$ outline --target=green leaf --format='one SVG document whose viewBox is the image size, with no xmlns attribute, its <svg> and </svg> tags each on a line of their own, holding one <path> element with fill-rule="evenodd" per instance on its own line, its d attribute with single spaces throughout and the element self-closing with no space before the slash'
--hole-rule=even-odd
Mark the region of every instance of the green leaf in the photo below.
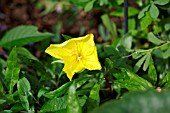
<svg viewBox="0 0 170 113">
<path fill-rule="evenodd" d="M 67 113 L 82 113 L 82 109 L 78 100 L 78 98 L 76 94 L 76 88 L 74 82 L 70 87 L 68 91 L 68 95 L 67 106 L 68 104 L 67 109 Z"/>
<path fill-rule="evenodd" d="M 92 10 L 94 3 L 96 0 L 93 0 L 89 2 L 86 4 L 84 11 L 85 9 L 85 12 L 87 12 L 91 10 Z"/>
<path fill-rule="evenodd" d="M 147 28 L 148 28 L 148 27 L 152 22 L 153 19 L 152 18 L 149 12 L 147 11 L 144 17 L 143 16 L 140 22 L 141 29 L 144 30 Z"/>
<path fill-rule="evenodd" d="M 129 32 L 130 30 L 134 30 L 136 27 L 136 21 L 133 17 L 132 19 L 128 19 L 128 28 Z"/>
<path fill-rule="evenodd" d="M 164 5 L 170 2 L 168 1 L 170 0 L 155 0 L 154 3 L 160 5 Z"/>
<path fill-rule="evenodd" d="M 164 27 L 166 31 L 170 30 L 170 22 L 165 23 L 165 26 Z"/>
<path fill-rule="evenodd" d="M 165 42 L 165 41 L 162 40 L 157 38 L 152 32 L 149 32 L 147 36 L 148 40 L 149 41 L 156 45 L 159 45 Z"/>
<path fill-rule="evenodd" d="M 158 17 L 159 13 L 159 11 L 157 7 L 152 3 L 149 11 L 151 16 L 151 17 L 156 19 Z"/>
<path fill-rule="evenodd" d="M 146 56 L 147 54 L 146 59 L 143 66 L 143 70 L 146 71 L 147 67 L 148 68 L 151 56 L 151 53 L 150 52 L 146 54 Z"/>
<path fill-rule="evenodd" d="M 108 0 L 100 0 L 100 6 L 107 5 L 109 4 Z"/>
<path fill-rule="evenodd" d="M 113 88 L 115 83 L 116 86 L 120 86 L 121 88 L 125 88 L 129 90 L 130 91 L 137 91 L 144 90 L 148 89 L 153 88 L 152 84 L 146 80 L 140 77 L 131 71 L 123 68 L 123 69 L 120 70 L 122 71 L 118 73 L 114 73 L 113 76 L 116 77 L 117 80 L 114 81 Z"/>
<path fill-rule="evenodd" d="M 96 83 L 91 90 L 90 93 L 87 103 L 87 111 L 90 111 L 95 108 L 99 106 L 100 100 L 99 92 L 100 90 L 100 84 L 98 83 Z"/>
<path fill-rule="evenodd" d="M 16 84 L 19 78 L 20 66 L 18 63 L 18 61 L 16 51 L 16 47 L 14 47 L 10 53 L 7 61 L 7 66 L 5 78 L 8 85 L 9 93 L 12 94 L 14 85 Z"/>
<path fill-rule="evenodd" d="M 19 57 L 24 57 L 34 60 L 38 60 L 35 56 L 30 53 L 26 48 L 22 47 L 17 47 L 16 50 Z"/>
<path fill-rule="evenodd" d="M 46 96 L 44 97 L 51 98 L 58 97 L 64 94 L 68 89 L 72 83 L 73 82 L 68 82 L 66 83 L 55 90 L 47 93 L 43 95 Z"/>
<path fill-rule="evenodd" d="M 43 113 L 44 112 L 49 112 L 62 113 L 66 113 L 67 109 L 66 111 L 67 105 L 67 101 L 68 97 L 66 94 L 65 96 L 57 98 L 55 98 L 51 99 L 44 104 L 41 109 Z M 85 103 L 87 98 L 86 96 L 81 96 L 83 97 L 79 98 L 79 100 L 78 100 L 82 107 Z"/>
<path fill-rule="evenodd" d="M 139 60 L 138 61 L 135 65 L 134 68 L 134 72 L 137 72 L 143 63 L 146 59 L 147 58 L 147 54 L 146 54 Z"/>
<path fill-rule="evenodd" d="M 145 12 L 147 12 L 150 6 L 151 5 L 148 5 L 140 11 L 138 17 L 138 19 L 141 19 L 145 14 Z"/>
<path fill-rule="evenodd" d="M 108 30 L 109 32 L 113 32 L 113 28 L 110 20 L 108 15 L 106 14 L 105 14 L 101 16 L 102 21 L 105 26 Z"/>
<path fill-rule="evenodd" d="M 48 38 L 53 36 L 53 34 L 47 32 L 43 33 L 42 33 L 37 30 L 38 28 L 34 26 L 30 25 L 22 25 L 17 27 L 16 27 L 7 32 L 2 38 L 0 42 L 0 46 L 4 47 L 19 46 L 27 45 L 27 44 L 40 41 Z"/>
<path fill-rule="evenodd" d="M 159 84 L 163 87 L 166 88 L 170 88 L 170 70 L 163 78 L 160 82 Z"/>
<path fill-rule="evenodd" d="M 157 74 L 154 64 L 152 57 L 150 59 L 148 73 L 148 77 L 151 81 L 151 83 L 155 84 L 157 80 Z"/>
<path fill-rule="evenodd" d="M 62 35 L 66 41 L 67 40 L 72 39 L 72 37 L 67 35 L 62 34 Z"/>
<path fill-rule="evenodd" d="M 28 111 L 29 111 L 30 107 L 29 105 L 28 96 L 32 95 L 31 94 L 30 89 L 31 91 L 31 87 L 29 82 L 24 76 L 23 78 L 19 80 L 17 84 L 17 88 L 19 93 L 20 100 L 23 107 Z"/>
<path fill-rule="evenodd" d="M 44 88 L 41 88 L 38 93 L 37 97 L 39 98 L 47 92 L 48 92 L 48 90 Z"/>
<path fill-rule="evenodd" d="M 0 104 L 2 104 L 6 102 L 6 100 L 0 99 Z"/>
<path fill-rule="evenodd" d="M 62 96 L 64 97 L 54 98 L 48 101 L 42 106 L 41 110 L 44 112 L 52 112 L 61 110 L 66 109 L 67 105 L 67 96 Z"/>
<path fill-rule="evenodd" d="M 117 9 L 111 12 L 110 15 L 115 16 L 122 16 L 123 18 L 124 14 L 124 8 L 117 8 Z M 139 12 L 139 10 L 133 7 L 128 7 L 128 17 L 134 16 L 138 14 Z"/>
<path fill-rule="evenodd" d="M 119 53 L 118 52 L 114 47 L 110 46 L 105 46 L 103 47 L 104 51 L 104 54 L 105 52 L 106 56 L 112 56 L 110 55 L 118 56 Z"/>
<path fill-rule="evenodd" d="M 121 99 L 117 100 L 112 100 L 105 103 L 98 108 L 97 108 L 93 111 L 90 113 L 169 113 L 170 109 L 169 104 L 170 106 L 170 97 L 169 99 L 170 90 L 166 90 L 163 92 L 161 92 L 161 93 L 154 90 L 148 90 L 150 91 L 134 92 L 126 93 Z"/>
<path fill-rule="evenodd" d="M 170 45 L 167 50 L 163 53 L 163 58 L 166 59 L 170 57 Z"/>
</svg>

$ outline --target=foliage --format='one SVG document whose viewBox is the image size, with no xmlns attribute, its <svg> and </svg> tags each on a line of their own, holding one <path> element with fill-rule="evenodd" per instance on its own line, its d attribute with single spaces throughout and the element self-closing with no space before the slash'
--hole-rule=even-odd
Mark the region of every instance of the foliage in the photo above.
<svg viewBox="0 0 170 113">
<path fill-rule="evenodd" d="M 114 21 L 115 18 L 122 19 L 123 17 L 123 0 L 64 0 L 60 1 L 50 0 L 38 0 L 36 7 L 44 10 L 41 15 L 45 15 L 56 10 L 57 7 L 61 6 L 63 7 L 62 12 L 58 13 L 61 19 L 67 13 L 73 14 L 67 19 L 67 25 L 70 26 L 76 21 L 76 16 L 81 12 L 88 14 L 92 11 L 100 11 L 101 13 L 100 17 L 94 17 L 100 20 L 100 24 L 97 25 L 96 29 L 100 37 L 94 37 L 97 39 L 101 38 L 102 42 L 96 44 L 99 60 L 103 70 L 85 70 L 74 75 L 71 82 L 63 71 L 63 63 L 57 59 L 50 57 L 45 53 L 45 49 L 52 43 L 60 43 L 68 40 L 72 40 L 70 36 L 63 34 L 60 37 L 60 29 L 65 23 L 59 23 L 51 27 L 55 28 L 53 32 L 39 31 L 37 27 L 32 25 L 23 25 L 15 27 L 5 33 L 1 33 L 0 46 L 0 53 L 2 53 L 0 60 L 0 112 L 8 113 L 15 112 L 27 112 L 32 113 L 36 112 L 75 113 L 85 113 L 89 112 L 96 113 L 104 112 L 108 113 L 113 112 L 119 113 L 130 112 L 147 113 L 156 112 L 154 113 L 161 112 L 168 113 L 170 102 L 169 104 L 170 73 L 170 37 L 169 33 L 170 29 L 169 17 L 170 18 L 169 0 L 146 0 L 145 2 L 142 0 L 134 0 L 133 3 L 137 5 L 137 7 L 129 6 L 128 25 L 128 33 L 124 34 L 123 29 L 124 23 Z M 81 28 L 79 33 L 81 36 L 85 35 L 86 31 Z M 36 54 L 37 50 L 41 52 L 41 56 L 39 59 Z M 94 24 L 92 20 L 90 22 Z"/>
</svg>

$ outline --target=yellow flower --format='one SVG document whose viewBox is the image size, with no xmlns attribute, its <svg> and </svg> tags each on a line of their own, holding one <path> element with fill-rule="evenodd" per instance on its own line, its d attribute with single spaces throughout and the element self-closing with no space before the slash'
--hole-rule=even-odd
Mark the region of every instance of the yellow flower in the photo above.
<svg viewBox="0 0 170 113">
<path fill-rule="evenodd" d="M 83 37 L 73 38 L 60 44 L 52 44 L 44 51 L 54 57 L 62 60 L 63 62 L 64 60 L 64 66 L 63 70 L 67 75 L 67 76 L 71 81 L 73 76 L 73 75 L 78 72 L 85 70 L 83 69 L 94 70 L 101 70 L 101 66 L 98 60 L 97 51 L 96 47 L 94 43 L 94 36 L 93 34 L 89 34 Z"/>
</svg>

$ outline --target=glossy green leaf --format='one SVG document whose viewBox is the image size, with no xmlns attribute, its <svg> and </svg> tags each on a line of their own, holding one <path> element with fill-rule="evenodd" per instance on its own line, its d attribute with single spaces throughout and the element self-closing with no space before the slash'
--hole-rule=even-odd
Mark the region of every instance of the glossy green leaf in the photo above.
<svg viewBox="0 0 170 113">
<path fill-rule="evenodd" d="M 94 3 L 96 0 L 91 0 L 93 1 L 89 1 L 86 5 L 84 10 L 87 12 L 91 10 L 92 10 Z"/>
<path fill-rule="evenodd" d="M 170 70 L 163 78 L 160 82 L 160 85 L 164 87 L 165 88 L 170 88 Z"/>
<path fill-rule="evenodd" d="M 65 96 L 57 98 L 56 97 L 52 99 L 51 99 L 44 104 L 41 109 L 43 112 L 49 112 L 62 113 L 66 113 L 67 112 L 66 107 L 67 109 L 67 101 L 68 97 L 66 94 Z M 78 100 L 82 107 L 85 103 L 87 98 L 86 96 L 83 96 L 78 99 Z"/>
<path fill-rule="evenodd" d="M 75 88 L 77 89 L 87 82 L 88 80 L 92 79 L 92 76 L 83 76 L 85 77 L 81 77 L 74 80 L 75 84 Z"/>
<path fill-rule="evenodd" d="M 139 60 L 138 61 L 135 65 L 134 68 L 134 72 L 137 72 L 142 65 L 145 60 L 146 60 L 147 56 L 147 54 L 145 55 Z"/>
<path fill-rule="evenodd" d="M 155 90 L 151 90 L 149 91 L 137 92 L 133 92 L 127 93 L 121 98 L 123 99 L 116 100 L 112 100 L 105 103 L 98 108 L 97 108 L 93 111 L 90 113 L 169 113 L 170 109 L 169 104 L 170 106 L 170 100 L 169 93 L 170 95 L 170 90 L 166 90 L 166 91 L 159 93 L 161 92 L 156 92 Z"/>
<path fill-rule="evenodd" d="M 30 107 L 29 105 L 28 96 L 32 93 L 30 92 L 31 88 L 29 81 L 24 77 L 23 78 L 19 80 L 17 84 L 17 88 L 19 93 L 20 101 L 23 107 L 28 111 L 29 111 Z"/>
<path fill-rule="evenodd" d="M 74 84 L 74 82 L 70 87 L 68 91 L 68 95 L 67 106 L 67 113 L 82 113 L 82 109 L 78 100 L 78 98 L 76 92 L 76 88 Z"/>
<path fill-rule="evenodd" d="M 148 73 L 148 77 L 151 81 L 151 83 L 155 84 L 157 80 L 157 74 L 154 64 L 152 57 L 150 59 Z"/>
<path fill-rule="evenodd" d="M 27 45 L 27 44 L 40 41 L 51 37 L 54 35 L 52 34 L 47 32 L 43 33 L 39 32 L 37 27 L 30 25 L 20 25 L 22 26 L 18 26 L 12 29 L 5 34 L 4 37 L 3 36 L 0 42 L 0 46 L 3 47 L 19 46 Z"/>
<path fill-rule="evenodd" d="M 149 41 L 157 45 L 161 45 L 159 44 L 166 42 L 162 40 L 157 38 L 152 32 L 149 32 L 147 36 L 148 40 Z"/>
<path fill-rule="evenodd" d="M 38 93 L 37 97 L 39 98 L 43 95 L 48 92 L 48 90 L 44 88 L 41 88 Z"/>
<path fill-rule="evenodd" d="M 44 112 L 52 112 L 61 110 L 66 109 L 67 105 L 67 96 L 62 96 L 64 97 L 54 98 L 48 101 L 42 106 L 41 110 Z"/>
<path fill-rule="evenodd" d="M 148 28 L 148 27 L 152 22 L 153 19 L 152 18 L 149 12 L 147 11 L 146 10 L 145 16 L 143 16 L 140 22 L 141 29 L 144 30 L 147 28 Z"/>
<path fill-rule="evenodd" d="M 154 3 L 160 5 L 164 5 L 170 2 L 168 1 L 170 0 L 155 0 Z"/>
<path fill-rule="evenodd" d="M 151 53 L 147 53 L 146 56 L 147 54 L 146 59 L 143 66 L 143 70 L 146 71 L 149 65 L 150 60 L 151 56 Z"/>
<path fill-rule="evenodd" d="M 145 12 L 147 12 L 150 6 L 151 5 L 148 5 L 140 11 L 138 15 L 138 19 L 141 19 L 144 15 L 145 17 Z"/>
<path fill-rule="evenodd" d="M 16 47 L 14 47 L 10 53 L 7 61 L 7 66 L 5 78 L 8 85 L 9 93 L 11 94 L 13 92 L 13 88 L 15 84 L 16 84 L 19 78 L 20 66 L 18 63 L 18 61 L 16 51 Z"/>
<path fill-rule="evenodd" d="M 99 106 L 100 100 L 99 92 L 100 88 L 100 84 L 98 83 L 96 83 L 92 88 L 90 92 L 90 93 L 87 103 L 87 111 L 90 111 Z"/>
<path fill-rule="evenodd" d="M 157 7 L 152 3 L 149 11 L 152 18 L 157 18 L 159 14 L 159 11 Z"/>
<path fill-rule="evenodd" d="M 44 97 L 51 98 L 58 97 L 63 95 L 68 89 L 72 83 L 73 82 L 68 82 L 64 84 L 55 90 L 47 93 L 43 95 L 46 96 Z"/>
<path fill-rule="evenodd" d="M 144 79 L 140 77 L 131 71 L 126 69 L 121 69 L 121 72 L 117 73 L 114 73 L 113 76 L 118 80 L 115 80 L 112 86 L 114 87 L 115 86 L 122 87 L 120 88 L 125 88 L 130 91 L 137 91 L 149 89 L 153 87 L 151 83 Z"/>
</svg>

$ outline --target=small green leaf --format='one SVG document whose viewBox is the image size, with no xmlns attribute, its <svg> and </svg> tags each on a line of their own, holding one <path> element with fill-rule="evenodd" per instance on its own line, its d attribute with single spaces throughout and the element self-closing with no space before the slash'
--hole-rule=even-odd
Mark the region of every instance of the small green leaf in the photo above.
<svg viewBox="0 0 170 113">
<path fill-rule="evenodd" d="M 55 90 L 47 93 L 43 95 L 46 96 L 44 97 L 51 98 L 58 97 L 64 94 L 68 89 L 72 83 L 73 82 L 68 82 L 66 83 Z"/>
<path fill-rule="evenodd" d="M 144 30 L 147 28 L 148 28 L 148 27 L 152 22 L 153 19 L 152 18 L 149 12 L 147 11 L 145 14 L 144 18 L 143 16 L 140 22 L 141 29 Z"/>
<path fill-rule="evenodd" d="M 0 42 L 0 46 L 4 47 L 19 46 L 27 45 L 27 44 L 40 41 L 50 37 L 54 35 L 50 33 L 47 33 L 49 32 L 43 33 L 39 32 L 37 27 L 30 25 L 20 25 L 22 26 L 18 26 L 12 29 L 5 34 L 4 37 L 3 36 Z"/>
<path fill-rule="evenodd" d="M 110 20 L 108 15 L 106 14 L 105 14 L 101 16 L 102 21 L 105 26 L 108 30 L 109 32 L 113 32 L 113 28 Z"/>
<path fill-rule="evenodd" d="M 151 56 L 151 53 L 147 53 L 146 56 L 147 54 L 146 59 L 143 66 L 143 70 L 146 71 L 147 67 L 148 68 Z"/>
<path fill-rule="evenodd" d="M 17 84 L 17 88 L 19 93 L 20 100 L 23 107 L 28 111 L 29 111 L 30 107 L 29 105 L 28 96 L 32 93 L 30 92 L 31 88 L 29 81 L 24 77 L 23 78 L 19 80 Z"/>
<path fill-rule="evenodd" d="M 76 94 L 76 90 L 74 82 L 70 87 L 68 91 L 68 95 L 67 106 L 68 104 L 67 109 L 67 113 L 82 113 L 82 109 L 78 100 L 78 98 Z"/>
<path fill-rule="evenodd" d="M 11 93 L 12 95 L 14 85 L 16 84 L 19 78 L 20 66 L 18 63 L 18 61 L 16 51 L 16 47 L 14 47 L 10 53 L 7 61 L 7 66 L 5 78 L 7 82 L 10 95 Z"/>
<path fill-rule="evenodd" d="M 165 42 L 165 41 L 162 40 L 157 38 L 152 32 L 149 32 L 147 36 L 148 40 L 149 41 L 157 45 L 159 45 Z"/>
<path fill-rule="evenodd" d="M 145 14 L 145 12 L 147 12 L 150 6 L 151 5 L 148 5 L 140 11 L 138 17 L 138 19 L 141 19 Z"/>
<path fill-rule="evenodd" d="M 163 78 L 160 82 L 159 84 L 163 87 L 166 88 L 170 88 L 170 70 Z"/>
<path fill-rule="evenodd" d="M 87 12 L 91 10 L 92 10 L 94 3 L 96 0 L 91 0 L 93 1 L 89 1 L 86 5 L 84 10 L 86 11 L 84 12 Z"/>
<path fill-rule="evenodd" d="M 164 27 L 166 31 L 170 30 L 170 22 L 165 23 L 165 26 Z"/>
<path fill-rule="evenodd" d="M 67 35 L 62 34 L 62 35 L 66 41 L 67 40 L 72 39 L 72 37 Z"/>
<path fill-rule="evenodd" d="M 159 14 L 159 11 L 157 7 L 152 3 L 149 11 L 152 18 L 157 18 Z"/>
<path fill-rule="evenodd" d="M 88 104 L 87 109 L 87 111 L 90 111 L 99 106 L 100 100 L 99 92 L 100 88 L 100 84 L 98 83 L 96 83 L 91 90 L 90 93 L 87 103 Z"/>
<path fill-rule="evenodd" d="M 157 80 L 157 75 L 156 71 L 152 57 L 150 59 L 148 72 L 148 76 L 151 81 L 151 83 L 155 84 Z"/>
<path fill-rule="evenodd" d="M 163 58 L 166 59 L 170 57 L 170 45 L 167 50 L 163 53 Z"/>
<path fill-rule="evenodd" d="M 168 1 L 170 0 L 155 0 L 154 3 L 160 5 L 164 5 L 170 2 Z"/>
<path fill-rule="evenodd" d="M 47 92 L 49 91 L 44 88 L 41 88 L 38 93 L 37 97 L 39 98 Z"/>
<path fill-rule="evenodd" d="M 134 68 L 134 72 L 137 72 L 143 63 L 146 59 L 147 58 L 147 54 L 144 56 L 139 60 L 138 61 L 135 65 Z"/>
</svg>

